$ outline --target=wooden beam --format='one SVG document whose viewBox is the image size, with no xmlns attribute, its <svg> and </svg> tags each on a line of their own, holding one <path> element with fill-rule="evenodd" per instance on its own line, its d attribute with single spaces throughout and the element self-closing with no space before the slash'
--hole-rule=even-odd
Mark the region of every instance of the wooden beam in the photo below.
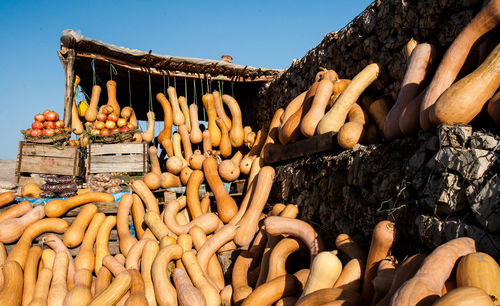
<svg viewBox="0 0 500 306">
<path fill-rule="evenodd" d="M 180 71 L 175 71 L 151 67 L 147 67 L 131 63 L 116 59 L 103 55 L 80 51 L 76 51 L 76 57 L 89 58 L 110 63 L 114 65 L 122 67 L 128 69 L 145 73 L 149 70 L 149 74 L 159 75 L 163 76 L 163 75 L 175 77 L 185 77 L 199 79 L 200 72 L 187 73 Z M 271 80 L 276 77 L 273 75 L 267 76 L 263 76 L 252 78 L 253 77 L 231 76 L 219 75 L 211 78 L 213 80 L 222 81 L 245 82 L 266 82 Z"/>
<path fill-rule="evenodd" d="M 64 115 L 63 115 L 65 126 L 70 126 L 71 119 L 71 115 L 74 93 L 73 85 L 75 77 L 74 73 L 75 51 L 72 49 L 63 48 L 57 51 L 59 57 L 64 69 L 65 73 L 65 84 L 64 107 Z"/>
</svg>

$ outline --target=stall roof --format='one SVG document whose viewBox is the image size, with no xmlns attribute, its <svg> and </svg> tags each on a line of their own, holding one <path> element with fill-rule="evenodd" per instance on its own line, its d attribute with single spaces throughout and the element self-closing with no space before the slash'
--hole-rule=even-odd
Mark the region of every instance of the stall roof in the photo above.
<svg viewBox="0 0 500 306">
<path fill-rule="evenodd" d="M 76 53 L 76 57 L 86 57 L 108 62 L 129 69 L 138 70 L 152 74 L 164 74 L 172 76 L 185 76 L 195 78 L 203 78 L 209 76 L 214 79 L 229 80 L 237 82 L 260 81 L 268 81 L 274 78 L 284 70 L 260 68 L 230 63 L 220 60 L 215 60 L 154 54 L 151 50 L 148 52 L 116 46 L 86 37 L 71 29 L 63 31 L 61 38 L 61 48 L 73 49 Z"/>
</svg>

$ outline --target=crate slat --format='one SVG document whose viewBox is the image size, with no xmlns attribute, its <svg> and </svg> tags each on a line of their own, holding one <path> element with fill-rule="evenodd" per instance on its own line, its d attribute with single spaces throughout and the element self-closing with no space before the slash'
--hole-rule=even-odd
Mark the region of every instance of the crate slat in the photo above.
<svg viewBox="0 0 500 306">
<path fill-rule="evenodd" d="M 115 163 L 113 164 L 120 163 L 139 163 L 141 166 L 144 159 L 144 155 L 133 154 L 135 155 L 129 154 L 131 155 L 117 155 L 111 156 L 107 155 L 95 156 L 92 157 L 92 164 L 105 163 Z"/>
<path fill-rule="evenodd" d="M 32 156 L 24 156 L 20 168 L 20 172 L 39 173 L 48 174 L 69 175 L 73 175 L 74 171 L 74 166 L 75 162 L 73 159 L 52 157 Z"/>
<path fill-rule="evenodd" d="M 93 143 L 89 145 L 91 146 L 91 151 L 93 155 L 117 154 L 131 154 L 133 153 L 138 154 L 142 154 L 144 151 L 144 145 L 141 143 L 128 143 L 106 144 Z"/>
<path fill-rule="evenodd" d="M 25 156 L 44 156 L 48 157 L 71 158 L 75 158 L 78 152 L 78 147 L 57 147 L 50 145 L 42 145 L 31 143 L 24 143 L 23 145 L 22 154 Z"/>
<path fill-rule="evenodd" d="M 95 163 L 97 164 L 92 163 L 91 169 L 89 169 L 89 173 L 100 173 L 123 172 L 142 172 L 144 171 L 144 167 L 142 164 L 132 163 L 108 164 L 104 163 Z"/>
</svg>

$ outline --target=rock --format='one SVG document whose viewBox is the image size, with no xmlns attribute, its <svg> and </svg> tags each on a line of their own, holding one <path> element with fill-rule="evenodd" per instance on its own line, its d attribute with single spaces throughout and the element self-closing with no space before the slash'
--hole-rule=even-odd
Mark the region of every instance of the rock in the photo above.
<svg viewBox="0 0 500 306">
<path fill-rule="evenodd" d="M 7 191 L 11 191 L 17 188 L 17 186 L 16 184 L 9 181 L 0 181 L 0 189 L 7 190 Z"/>
<path fill-rule="evenodd" d="M 475 132 L 472 136 L 470 140 L 470 147 L 472 148 L 486 150 L 494 150 L 498 148 L 499 144 L 500 141 L 493 136 L 483 133 L 479 132 Z"/>
<path fill-rule="evenodd" d="M 469 180 L 479 179 L 497 159 L 494 153 L 486 150 L 474 149 L 459 149 L 451 147 L 443 147 L 435 156 L 436 166 L 439 170 L 444 171 L 450 169 L 459 173 L 465 178 Z"/>
<path fill-rule="evenodd" d="M 450 173 L 444 172 L 446 173 L 439 173 L 431 175 L 431 178 L 424 188 L 423 195 L 423 199 L 421 200 L 421 204 L 429 208 L 434 214 L 445 215 L 453 215 L 462 211 L 466 206 L 465 196 L 463 187 L 464 183 L 460 176 Z"/>
<path fill-rule="evenodd" d="M 461 148 L 465 146 L 472 134 L 472 127 L 464 125 L 440 125 L 438 128 L 438 132 L 439 142 L 441 147 L 448 147 Z"/>
<path fill-rule="evenodd" d="M 471 209 L 475 216 L 477 221 L 485 227 L 490 233 L 498 232 L 500 229 L 500 179 L 497 174 L 490 178 L 479 191 L 476 196 L 473 203 L 471 205 Z"/>
<path fill-rule="evenodd" d="M 429 137 L 425 143 L 425 149 L 433 152 L 438 151 L 439 147 L 439 141 L 438 137 L 433 135 L 434 136 Z"/>
</svg>

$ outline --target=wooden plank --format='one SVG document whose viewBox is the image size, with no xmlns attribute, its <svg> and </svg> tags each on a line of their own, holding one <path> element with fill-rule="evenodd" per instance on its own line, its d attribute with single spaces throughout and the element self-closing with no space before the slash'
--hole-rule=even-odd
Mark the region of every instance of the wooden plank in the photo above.
<svg viewBox="0 0 500 306">
<path fill-rule="evenodd" d="M 45 180 L 39 177 L 24 176 L 20 175 L 18 178 L 17 183 L 18 185 L 23 186 L 29 183 L 34 183 L 40 185 L 45 184 Z"/>
<path fill-rule="evenodd" d="M 297 142 L 285 145 L 279 144 L 274 144 L 269 147 L 264 157 L 264 164 L 270 164 L 306 156 L 325 151 L 338 147 L 334 133 L 329 132 L 324 134 L 314 136 L 307 139 L 297 141 Z"/>
<path fill-rule="evenodd" d="M 94 156 L 93 154 L 91 161 L 91 165 L 97 164 L 100 163 L 117 164 L 126 163 L 137 163 L 141 165 L 144 159 L 144 157 L 141 153 L 140 155 L 135 154 L 131 154 L 129 155 L 100 155 Z"/>
<path fill-rule="evenodd" d="M 145 154 L 145 147 L 143 143 L 126 143 L 108 144 L 92 143 L 88 146 L 90 146 L 90 151 L 92 155 L 92 160 L 96 155 L 113 154 L 134 154 L 132 153 L 141 154 Z"/>
<path fill-rule="evenodd" d="M 101 163 L 97 163 L 95 164 L 92 162 L 89 168 L 88 172 L 91 173 L 99 173 L 122 172 L 143 172 L 144 170 L 144 166 L 141 162 L 140 164 L 136 163 L 123 163 L 119 164 Z"/>
<path fill-rule="evenodd" d="M 61 146 L 57 146 L 39 144 L 29 143 L 24 143 L 22 149 L 22 156 L 41 156 L 50 157 L 69 158 L 73 160 L 77 154 L 78 150 L 78 147 Z"/>
<path fill-rule="evenodd" d="M 68 175 L 73 175 L 74 171 L 74 160 L 66 158 L 47 157 L 33 156 L 24 156 L 22 160 L 20 168 L 20 172 L 35 173 L 49 174 Z"/>
</svg>

